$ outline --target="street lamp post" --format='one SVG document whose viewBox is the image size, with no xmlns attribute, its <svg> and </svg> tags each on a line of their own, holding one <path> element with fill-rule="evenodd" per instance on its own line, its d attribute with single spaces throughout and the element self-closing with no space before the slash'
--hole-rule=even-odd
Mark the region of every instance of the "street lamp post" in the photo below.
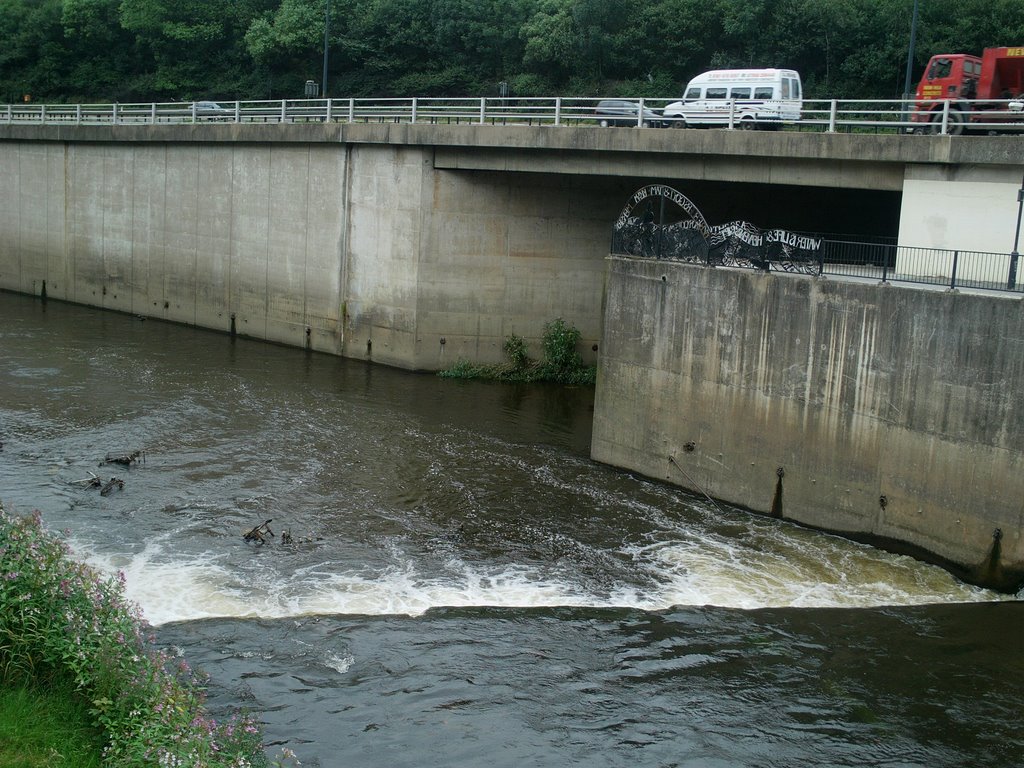
<svg viewBox="0 0 1024 768">
<path fill-rule="evenodd" d="M 328 84 L 328 53 L 329 49 L 328 45 L 329 37 L 330 15 L 330 0 L 325 0 L 325 26 L 323 50 L 322 94 L 326 99 Z"/>
<path fill-rule="evenodd" d="M 1015 288 L 1016 282 L 1019 254 L 1018 250 L 1022 219 L 1022 213 L 1024 213 L 1024 180 L 1022 180 L 1022 185 L 1017 194 L 1018 208 L 1018 212 L 1014 237 L 1013 251 L 1010 254 L 1010 259 L 1009 274 L 1007 284 L 1007 288 L 1011 290 Z"/>
<path fill-rule="evenodd" d="M 909 45 L 905 78 L 904 93 L 909 100 L 911 92 L 911 83 L 913 60 L 915 51 L 916 35 L 918 19 L 918 0 L 914 0 L 913 6 Z"/>
</svg>

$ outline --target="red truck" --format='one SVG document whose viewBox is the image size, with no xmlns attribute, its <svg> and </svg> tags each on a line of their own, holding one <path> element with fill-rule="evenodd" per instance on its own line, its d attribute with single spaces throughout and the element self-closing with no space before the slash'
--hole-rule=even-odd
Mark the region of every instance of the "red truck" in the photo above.
<svg viewBox="0 0 1024 768">
<path fill-rule="evenodd" d="M 910 118 L 912 122 L 923 124 L 912 128 L 913 133 L 947 133 L 956 135 L 971 131 L 991 134 L 1007 131 L 1024 132 L 1024 46 L 985 48 L 981 57 L 967 54 L 939 54 L 932 57 L 917 88 Z"/>
</svg>

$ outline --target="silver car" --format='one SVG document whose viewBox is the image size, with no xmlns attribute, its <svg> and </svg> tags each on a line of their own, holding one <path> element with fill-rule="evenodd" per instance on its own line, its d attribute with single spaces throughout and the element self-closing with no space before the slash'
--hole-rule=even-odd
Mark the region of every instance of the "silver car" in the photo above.
<svg viewBox="0 0 1024 768">
<path fill-rule="evenodd" d="M 595 116 L 601 127 L 617 126 L 634 127 L 638 125 L 638 117 L 640 106 L 638 102 L 622 99 L 606 99 L 599 102 L 595 110 Z M 641 127 L 662 127 L 662 117 L 657 111 L 644 107 L 641 122 Z"/>
<path fill-rule="evenodd" d="M 197 120 L 231 120 L 234 116 L 234 110 L 225 107 L 216 102 L 210 101 L 198 101 L 193 104 L 194 114 Z"/>
</svg>

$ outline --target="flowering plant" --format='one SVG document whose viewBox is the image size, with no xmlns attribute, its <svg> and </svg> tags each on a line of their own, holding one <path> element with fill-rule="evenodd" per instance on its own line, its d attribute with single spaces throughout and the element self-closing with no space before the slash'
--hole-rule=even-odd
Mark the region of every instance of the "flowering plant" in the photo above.
<svg viewBox="0 0 1024 768">
<path fill-rule="evenodd" d="M 219 724 L 205 713 L 202 682 L 183 660 L 174 664 L 167 652 L 155 648 L 155 639 L 137 607 L 124 597 L 124 575 L 106 579 L 92 568 L 73 559 L 66 543 L 43 529 L 39 512 L 26 517 L 11 517 L 0 504 L 0 682 L 18 680 L 34 681 L 67 680 L 91 706 L 90 712 L 105 736 L 104 764 L 116 768 L 179 768 L 254 768 L 267 765 L 259 724 L 245 714 Z"/>
</svg>

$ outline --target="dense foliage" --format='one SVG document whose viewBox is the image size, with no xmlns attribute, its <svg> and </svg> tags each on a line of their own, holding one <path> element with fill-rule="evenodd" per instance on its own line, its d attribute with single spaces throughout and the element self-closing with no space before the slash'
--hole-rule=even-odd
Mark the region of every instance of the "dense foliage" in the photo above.
<svg viewBox="0 0 1024 768">
<path fill-rule="evenodd" d="M 903 92 L 913 0 L 517 0 L 0 0 L 0 101 L 19 101 L 29 94 L 34 101 L 179 101 L 206 97 L 225 99 L 302 98 L 304 81 L 322 79 L 325 22 L 328 29 L 328 96 L 496 95 L 503 81 L 512 96 L 676 96 L 689 78 L 706 69 L 731 66 L 795 67 L 802 73 L 807 94 L 813 98 L 897 97 Z M 984 47 L 1024 44 L 1024 3 L 1019 0 L 921 0 L 914 77 L 933 52 L 980 52 Z"/>
<path fill-rule="evenodd" d="M 462 359 L 449 368 L 440 371 L 438 375 L 444 378 L 481 379 L 520 383 L 547 381 L 567 385 L 593 386 L 596 381 L 596 367 L 585 366 L 577 349 L 581 336 L 578 329 L 560 317 L 545 324 L 542 339 L 543 358 L 539 361 L 529 358 L 527 342 L 520 336 L 513 334 L 507 337 L 504 343 L 506 362 L 492 365 L 471 363 Z"/>
<path fill-rule="evenodd" d="M 193 768 L 241 768 L 267 764 L 257 723 L 245 716 L 219 724 L 205 714 L 202 683 L 184 661 L 157 649 L 137 608 L 124 599 L 123 576 L 109 580 L 71 558 L 67 546 L 42 528 L 39 514 L 21 518 L 11 516 L 0 507 L 0 685 L 49 684 L 74 690 L 88 710 L 105 743 L 102 761 L 111 768 L 143 768 L 181 766 Z"/>
</svg>

